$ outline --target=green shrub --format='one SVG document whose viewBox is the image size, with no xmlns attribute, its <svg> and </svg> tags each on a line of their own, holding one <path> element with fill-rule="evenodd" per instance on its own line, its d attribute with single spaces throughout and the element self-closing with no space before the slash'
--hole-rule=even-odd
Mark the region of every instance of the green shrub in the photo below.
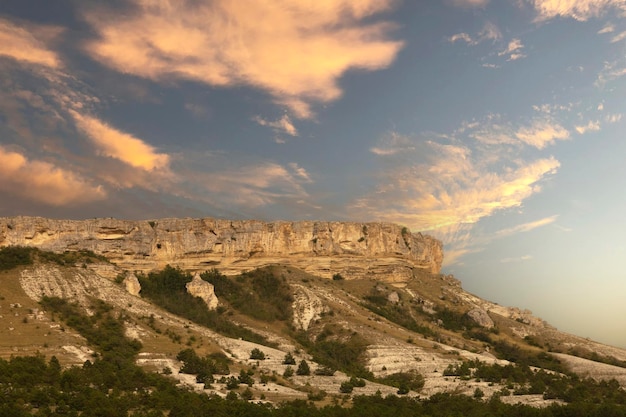
<svg viewBox="0 0 626 417">
<path fill-rule="evenodd" d="M 260 349 L 256 348 L 253 348 L 250 354 L 250 359 L 257 360 L 264 360 L 265 358 L 265 354 Z"/>
<path fill-rule="evenodd" d="M 301 376 L 305 376 L 310 375 L 310 368 L 308 364 L 305 360 L 302 360 L 299 365 L 296 371 L 296 374 Z"/>
</svg>

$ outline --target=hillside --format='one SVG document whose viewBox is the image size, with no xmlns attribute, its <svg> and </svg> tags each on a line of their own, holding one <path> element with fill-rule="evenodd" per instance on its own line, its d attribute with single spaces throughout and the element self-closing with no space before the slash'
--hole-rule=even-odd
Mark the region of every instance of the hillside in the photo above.
<svg viewBox="0 0 626 417">
<path fill-rule="evenodd" d="M 141 274 L 121 267 L 92 252 L 82 251 L 57 254 L 31 249 L 6 249 L 2 252 L 21 256 L 0 257 L 6 267 L 0 273 L 0 357 L 40 355 L 57 357 L 63 366 L 79 365 L 107 354 L 74 326 L 62 310 L 55 310 L 49 300 L 66 300 L 85 315 L 98 318 L 105 305 L 122 321 L 126 337 L 140 342 L 135 362 L 147 370 L 165 374 L 198 392 L 225 397 L 233 392 L 276 404 L 284 400 L 309 399 L 320 405 L 345 402 L 357 395 L 404 395 L 420 399 L 443 393 L 464 394 L 478 398 L 498 398 L 505 403 L 521 403 L 542 406 L 565 403 L 621 388 L 600 382 L 613 379 L 626 387 L 626 351 L 558 331 L 527 311 L 500 306 L 465 292 L 457 279 L 422 269 L 413 269 L 411 279 L 400 282 L 378 280 L 373 277 L 346 279 L 337 272 L 331 279 L 310 274 L 291 265 L 273 265 L 228 277 L 213 269 L 195 275 L 173 267 Z M 230 363 L 225 376 L 211 368 L 211 384 L 190 371 L 180 351 L 190 350 L 215 368 L 217 358 L 225 357 Z M 186 291 L 192 280 L 197 286 L 195 295 L 219 300 L 215 309 Z M 231 383 L 250 374 L 252 385 Z M 310 374 L 296 372 L 303 360 L 308 364 Z M 19 259 L 13 266 L 6 259 Z"/>
</svg>

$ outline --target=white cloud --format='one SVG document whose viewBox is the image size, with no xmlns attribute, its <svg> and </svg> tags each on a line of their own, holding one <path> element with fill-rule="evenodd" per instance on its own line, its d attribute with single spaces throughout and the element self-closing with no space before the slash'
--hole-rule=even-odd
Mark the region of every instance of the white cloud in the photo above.
<svg viewBox="0 0 626 417">
<path fill-rule="evenodd" d="M 292 136 L 298 136 L 298 132 L 296 128 L 288 115 L 284 115 L 280 119 L 273 121 L 266 120 L 259 116 L 255 117 L 252 119 L 260 125 L 270 127 L 277 133 L 283 133 Z"/>
<path fill-rule="evenodd" d="M 612 24 L 608 23 L 601 29 L 596 33 L 600 34 L 610 33 L 614 32 L 615 28 Z"/>
<path fill-rule="evenodd" d="M 584 21 L 594 17 L 602 16 L 611 11 L 618 11 L 622 12 L 626 11 L 626 2 L 623 0 L 527 0 L 533 5 L 538 14 L 538 20 L 544 20 L 559 17 L 569 17 L 580 21 Z"/>
<path fill-rule="evenodd" d="M 107 196 L 105 191 L 99 186 L 94 186 L 87 180 L 77 173 L 46 161 L 29 159 L 21 153 L 9 150 L 0 146 L 0 189 L 6 196 L 15 195 L 27 198 L 32 201 L 53 206 L 60 206 L 102 200 Z"/>
<path fill-rule="evenodd" d="M 472 46 L 478 45 L 482 42 L 490 40 L 491 41 L 497 41 L 501 39 L 502 35 L 498 27 L 494 24 L 488 21 L 483 27 L 481 31 L 474 37 L 473 37 L 466 33 L 458 33 L 451 36 L 447 39 L 450 43 L 454 43 L 458 41 L 462 41 Z"/>
<path fill-rule="evenodd" d="M 514 38 L 508 44 L 506 48 L 502 51 L 498 53 L 498 56 L 508 56 L 507 59 L 508 61 L 512 61 L 520 59 L 527 56 L 522 52 L 521 52 L 524 46 L 520 39 Z"/>
<path fill-rule="evenodd" d="M 590 121 L 585 125 L 575 126 L 575 130 L 581 135 L 589 131 L 596 131 L 600 130 L 601 127 L 599 121 Z"/>
<path fill-rule="evenodd" d="M 552 144 L 557 140 L 564 140 L 570 137 L 569 131 L 558 124 L 548 120 L 537 120 L 531 125 L 520 129 L 514 134 L 518 139 L 527 144 L 537 148 L 542 149 L 548 145 Z"/>
<path fill-rule="evenodd" d="M 621 42 L 619 41 L 626 39 L 626 31 L 623 31 L 613 37 L 612 36 L 611 43 Z"/>
<path fill-rule="evenodd" d="M 409 138 L 396 132 L 393 131 L 386 134 L 378 143 L 378 145 L 370 148 L 370 152 L 376 155 L 382 156 L 399 154 L 400 153 L 414 151 L 415 147 Z"/>
<path fill-rule="evenodd" d="M 493 238 L 501 238 L 509 236 L 520 233 L 528 232 L 537 228 L 554 223 L 558 219 L 559 215 L 555 215 L 544 218 L 535 221 L 517 225 L 513 227 L 500 230 L 494 234 Z"/>
<path fill-rule="evenodd" d="M 404 43 L 389 38 L 396 25 L 386 21 L 374 21 L 380 13 L 390 10 L 397 3 L 392 0 L 341 0 L 321 2 L 303 2 L 299 0 L 260 0 L 244 2 L 223 0 L 201 3 L 190 0 L 175 2 L 152 0 L 131 0 L 133 11 L 123 15 L 102 8 L 88 9 L 83 13 L 86 20 L 93 27 L 99 38 L 85 44 L 85 50 L 92 58 L 118 71 L 156 80 L 184 79 L 220 86 L 249 85 L 268 91 L 278 103 L 286 106 L 298 117 L 312 117 L 311 104 L 336 100 L 343 93 L 337 81 L 350 69 L 373 71 L 389 67 Z"/>
<path fill-rule="evenodd" d="M 605 117 L 605 121 L 609 123 L 615 123 L 619 122 L 622 118 L 622 114 L 617 113 L 619 114 L 614 114 L 608 115 Z"/>
<path fill-rule="evenodd" d="M 296 163 L 290 163 L 287 165 L 291 168 L 295 175 L 303 180 L 308 183 L 312 183 L 313 182 L 308 172 L 302 167 L 301 167 Z"/>
<path fill-rule="evenodd" d="M 502 263 L 521 262 L 533 259 L 534 258 L 530 255 L 525 255 L 515 258 L 504 258 L 499 261 Z"/>
<path fill-rule="evenodd" d="M 491 0 L 448 0 L 448 2 L 455 6 L 462 7 L 482 7 L 486 6 L 489 2 Z"/>
</svg>

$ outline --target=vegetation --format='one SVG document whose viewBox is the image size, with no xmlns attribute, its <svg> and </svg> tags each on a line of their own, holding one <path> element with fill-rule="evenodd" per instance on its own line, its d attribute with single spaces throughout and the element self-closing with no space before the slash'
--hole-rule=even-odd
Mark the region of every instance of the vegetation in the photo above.
<svg viewBox="0 0 626 417">
<path fill-rule="evenodd" d="M 265 358 L 265 354 L 259 349 L 257 348 L 253 348 L 250 355 L 250 359 L 257 360 L 264 360 Z"/>
<path fill-rule="evenodd" d="M 313 357 L 313 360 L 333 370 L 340 370 L 348 374 L 368 379 L 374 376 L 364 367 L 366 349 L 368 344 L 366 340 L 358 334 L 348 332 L 342 329 L 337 329 L 327 325 L 322 332 L 318 335 L 315 342 L 311 341 L 308 337 L 306 333 L 299 333 L 294 336 Z"/>
<path fill-rule="evenodd" d="M 422 375 L 414 370 L 406 372 L 401 372 L 392 374 L 376 379 L 377 382 L 395 387 L 399 389 L 399 394 L 407 394 L 410 390 L 419 391 L 424 387 L 425 381 Z"/>
<path fill-rule="evenodd" d="M 279 321 L 289 321 L 292 316 L 292 308 L 293 298 L 290 287 L 284 277 L 280 278 L 275 276 L 268 267 L 241 274 L 233 279 L 225 277 L 216 270 L 208 271 L 201 275 L 204 280 L 213 284 L 217 297 L 228 302 L 234 309 L 252 318 L 268 322 Z"/>
<path fill-rule="evenodd" d="M 177 268 L 166 266 L 162 271 L 152 272 L 147 275 L 139 275 L 138 279 L 141 285 L 142 295 L 163 308 L 175 314 L 216 331 L 224 335 L 235 338 L 239 338 L 260 344 L 271 345 L 266 338 L 248 329 L 233 323 L 217 311 L 208 309 L 203 300 L 186 292 L 186 284 L 192 280 L 191 275 Z"/>
<path fill-rule="evenodd" d="M 0 270 L 9 270 L 18 266 L 32 265 L 35 260 L 53 262 L 62 265 L 75 265 L 80 263 L 85 264 L 92 263 L 96 261 L 105 262 L 109 262 L 104 256 L 96 254 L 89 250 L 67 251 L 60 253 L 56 253 L 47 251 L 43 251 L 37 248 L 18 246 L 9 246 L 0 249 Z"/>
</svg>

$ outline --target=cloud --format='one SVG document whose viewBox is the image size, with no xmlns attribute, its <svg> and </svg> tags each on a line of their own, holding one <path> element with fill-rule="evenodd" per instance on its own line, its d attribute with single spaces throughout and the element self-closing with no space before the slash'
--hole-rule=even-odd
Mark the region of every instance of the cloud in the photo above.
<svg viewBox="0 0 626 417">
<path fill-rule="evenodd" d="M 538 20 L 545 20 L 560 17 L 567 17 L 582 21 L 601 16 L 612 10 L 624 12 L 626 9 L 626 3 L 622 0 L 527 0 L 533 5 L 538 15 Z"/>
<path fill-rule="evenodd" d="M 69 111 L 76 123 L 77 128 L 82 132 L 86 134 L 102 155 L 117 159 L 133 167 L 149 171 L 160 169 L 168 169 L 170 158 L 167 154 L 157 153 L 155 148 L 141 140 L 127 133 L 123 132 L 111 127 L 97 118 L 80 114 L 74 111 Z"/>
<path fill-rule="evenodd" d="M 296 163 L 288 163 L 289 167 L 291 168 L 295 175 L 303 180 L 308 183 L 312 183 L 313 182 L 309 174 L 305 169 L 301 167 Z"/>
<path fill-rule="evenodd" d="M 262 162 L 249 165 L 245 165 L 234 168 L 225 168 L 202 173 L 188 173 L 199 189 L 203 189 L 209 194 L 205 197 L 196 193 L 191 198 L 198 199 L 208 198 L 210 200 L 218 200 L 227 205 L 238 205 L 249 209 L 273 204 L 280 200 L 288 199 L 299 201 L 310 197 L 301 184 L 311 182 L 309 174 L 296 164 L 291 164 L 288 168 L 273 162 Z"/>
<path fill-rule="evenodd" d="M 609 23 L 607 23 L 604 27 L 597 32 L 599 34 L 611 33 L 614 32 L 615 28 L 613 24 Z"/>
<path fill-rule="evenodd" d="M 370 152 L 376 155 L 382 156 L 387 155 L 393 155 L 408 151 L 410 152 L 415 150 L 415 146 L 413 145 L 408 137 L 401 135 L 393 131 L 387 134 L 379 141 L 378 145 L 370 148 Z"/>
<path fill-rule="evenodd" d="M 190 80 L 217 86 L 249 85 L 268 91 L 278 103 L 287 106 L 297 118 L 312 117 L 311 104 L 336 100 L 343 94 L 337 81 L 350 69 L 373 71 L 388 67 L 404 44 L 388 37 L 396 26 L 388 22 L 374 20 L 378 15 L 391 9 L 397 2 L 390 0 L 341 0 L 321 2 L 304 2 L 297 0 L 259 0 L 247 2 L 224 0 L 202 3 L 191 0 L 176 2 L 149 0 L 131 0 L 133 8 L 124 15 L 100 8 L 86 9 L 82 15 L 99 36 L 85 45 L 85 51 L 93 58 L 115 70 L 159 81 Z"/>
<path fill-rule="evenodd" d="M 626 31 L 623 31 L 613 37 L 612 36 L 611 43 L 621 42 L 619 41 L 626 39 Z"/>
<path fill-rule="evenodd" d="M 542 150 L 546 146 L 552 144 L 557 140 L 564 140 L 570 137 L 570 132 L 557 123 L 552 122 L 549 120 L 540 120 L 535 122 L 530 126 L 521 128 L 514 134 L 518 139 L 527 144 Z"/>
<path fill-rule="evenodd" d="M 61 66 L 61 61 L 56 53 L 46 46 L 46 42 L 52 41 L 62 33 L 62 29 L 51 26 L 35 25 L 31 23 L 20 25 L 2 18 L 0 18 L 0 55 L 8 57 L 25 63 L 42 65 L 48 67 L 57 68 Z"/>
<path fill-rule="evenodd" d="M 513 235 L 519 233 L 527 232 L 546 225 L 554 223 L 558 219 L 559 215 L 554 215 L 538 220 L 522 224 L 509 228 L 500 230 L 494 234 L 494 238 L 501 238 Z"/>
<path fill-rule="evenodd" d="M 448 0 L 448 2 L 455 6 L 462 7 L 482 7 L 486 6 L 489 2 L 491 0 Z"/>
<path fill-rule="evenodd" d="M 530 255 L 525 255 L 515 258 L 504 258 L 499 261 L 502 263 L 521 262 L 533 259 L 534 258 Z"/>
<path fill-rule="evenodd" d="M 494 24 L 488 21 L 483 27 L 483 29 L 478 33 L 476 37 L 473 37 L 466 33 L 458 33 L 449 37 L 448 40 L 450 43 L 454 43 L 458 41 L 462 41 L 466 43 L 471 46 L 477 45 L 484 41 L 497 41 L 501 39 L 502 35 L 498 27 Z"/>
<path fill-rule="evenodd" d="M 465 145 L 455 144 L 444 144 L 428 141 L 420 145 L 416 141 L 416 149 L 411 155 L 383 155 L 389 162 L 379 174 L 378 185 L 374 191 L 354 203 L 354 209 L 372 218 L 405 224 L 416 230 L 434 230 L 461 224 L 472 224 L 498 211 L 520 206 L 525 199 L 541 190 L 539 182 L 547 176 L 556 172 L 561 164 L 552 157 L 526 162 L 518 160 L 508 160 L 503 156 L 499 157 L 477 150 L 473 151 Z M 414 161 L 425 154 L 427 159 L 418 162 Z"/>
<path fill-rule="evenodd" d="M 21 196 L 35 202 L 42 203 L 53 206 L 58 206 L 95 201 L 104 199 L 107 195 L 101 187 L 92 185 L 78 174 L 45 161 L 35 160 L 30 160 L 21 153 L 9 150 L 0 146 L 0 189 L 4 194 Z"/>
<path fill-rule="evenodd" d="M 526 55 L 520 51 L 524 48 L 524 46 L 520 39 L 514 38 L 508 43 L 507 48 L 502 51 L 498 53 L 498 56 L 508 56 L 507 60 L 512 61 L 526 57 Z"/>
<path fill-rule="evenodd" d="M 581 135 L 587 132 L 588 131 L 596 131 L 600 130 L 601 127 L 599 121 L 590 121 L 585 125 L 575 126 L 575 130 Z"/>
<path fill-rule="evenodd" d="M 283 117 L 275 121 L 271 121 L 264 119 L 259 116 L 254 117 L 253 120 L 259 124 L 259 125 L 271 127 L 276 133 L 283 133 L 292 136 L 298 136 L 298 132 L 296 128 L 288 115 L 283 115 Z"/>
</svg>

